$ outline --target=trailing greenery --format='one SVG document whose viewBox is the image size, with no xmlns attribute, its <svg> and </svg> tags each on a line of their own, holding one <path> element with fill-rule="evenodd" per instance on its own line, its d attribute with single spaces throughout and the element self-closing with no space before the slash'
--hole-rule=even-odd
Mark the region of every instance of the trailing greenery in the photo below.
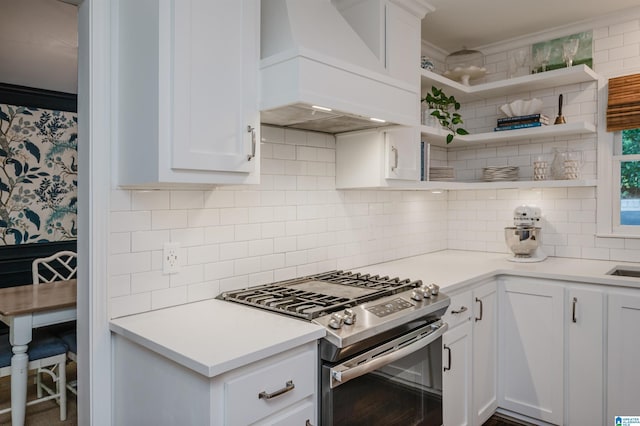
<svg viewBox="0 0 640 426">
<path fill-rule="evenodd" d="M 442 90 L 432 86 L 431 92 L 428 92 L 422 102 L 427 103 L 428 107 L 433 110 L 431 113 L 439 122 L 442 126 L 450 131 L 446 138 L 447 145 L 452 142 L 455 135 L 469 135 L 468 131 L 459 126 L 463 124 L 462 116 L 457 112 L 461 106 L 454 96 L 447 96 Z"/>
<path fill-rule="evenodd" d="M 640 198 L 640 161 L 626 161 L 621 163 L 621 197 L 624 199 L 631 199 Z M 630 130 L 626 130 L 622 132 L 622 151 L 623 155 L 629 155 L 640 154 L 640 129 L 634 129 Z"/>
</svg>

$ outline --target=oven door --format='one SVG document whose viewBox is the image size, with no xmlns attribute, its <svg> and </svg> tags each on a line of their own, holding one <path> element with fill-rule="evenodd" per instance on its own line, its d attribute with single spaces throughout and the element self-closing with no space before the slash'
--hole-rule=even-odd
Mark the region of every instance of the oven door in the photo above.
<svg viewBox="0 0 640 426">
<path fill-rule="evenodd" d="M 322 425 L 442 425 L 442 335 L 447 329 L 448 324 L 438 321 L 384 343 L 338 364 L 322 363 L 321 380 L 321 420 Z"/>
</svg>

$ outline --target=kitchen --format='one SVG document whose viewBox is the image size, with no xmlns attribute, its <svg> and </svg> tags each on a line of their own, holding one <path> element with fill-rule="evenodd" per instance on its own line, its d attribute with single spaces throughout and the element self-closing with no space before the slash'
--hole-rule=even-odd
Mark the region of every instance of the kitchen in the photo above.
<svg viewBox="0 0 640 426">
<path fill-rule="evenodd" d="M 84 323 L 92 328 L 91 362 L 102 366 L 89 373 L 96 384 L 93 393 L 109 400 L 109 366 L 109 335 L 105 318 L 117 318 L 217 296 L 219 292 L 338 269 L 351 270 L 378 263 L 446 249 L 494 253 L 507 257 L 502 229 L 510 224 L 512 210 L 522 202 L 541 206 L 544 217 L 543 249 L 552 257 L 627 262 L 638 262 L 638 243 L 632 238 L 596 237 L 596 186 L 532 189 L 503 188 L 453 190 L 444 192 L 394 190 L 335 190 L 336 142 L 332 135 L 268 126 L 261 128 L 260 184 L 256 186 L 217 186 L 214 191 L 201 189 L 149 191 L 117 189 L 108 166 L 101 160 L 110 156 L 109 122 L 102 124 L 107 131 L 93 136 L 105 142 L 94 145 L 92 170 L 92 214 L 94 231 L 85 230 L 93 247 L 84 253 L 96 253 L 91 275 L 94 320 Z M 637 12 L 633 15 L 614 16 L 537 35 L 536 41 L 593 29 L 595 71 L 606 76 L 638 72 Z M 523 40 L 481 49 L 506 78 L 506 51 L 535 41 Z M 165 242 L 178 243 L 179 273 L 162 274 L 162 254 Z M 595 137 L 579 138 L 578 145 L 591 153 L 590 164 L 582 172 L 596 178 L 596 166 Z M 98 99 L 109 99 L 102 83 L 83 81 L 93 86 L 95 111 L 107 109 Z M 569 122 L 579 120 L 584 113 L 579 99 L 567 105 L 564 112 Z M 109 410 L 94 404 L 94 422 L 111 417 Z M 583 100 L 585 110 L 595 121 L 594 99 Z M 444 53 L 436 51 L 431 56 L 444 62 Z M 107 42 L 100 31 L 93 43 Z M 93 1 L 95 15 L 105 5 Z M 431 276 L 405 276 L 430 282 Z M 106 118 L 96 112 L 97 125 Z M 113 188 L 108 198 L 104 188 Z M 468 46 L 483 46 L 474 42 Z"/>
</svg>

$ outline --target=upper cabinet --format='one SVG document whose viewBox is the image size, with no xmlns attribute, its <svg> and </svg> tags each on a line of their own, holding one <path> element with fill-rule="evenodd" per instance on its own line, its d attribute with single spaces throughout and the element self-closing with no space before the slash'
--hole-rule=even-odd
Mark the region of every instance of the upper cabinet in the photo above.
<svg viewBox="0 0 640 426">
<path fill-rule="evenodd" d="M 118 2 L 114 29 L 118 39 L 114 55 L 116 71 L 118 184 L 125 187 L 161 188 L 190 184 L 210 185 L 259 183 L 260 139 L 259 94 L 260 0 L 137 0 Z"/>
</svg>

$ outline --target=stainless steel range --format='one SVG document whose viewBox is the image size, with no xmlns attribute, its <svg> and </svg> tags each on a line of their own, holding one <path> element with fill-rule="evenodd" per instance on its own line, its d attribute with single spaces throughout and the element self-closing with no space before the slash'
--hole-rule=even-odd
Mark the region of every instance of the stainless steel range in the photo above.
<svg viewBox="0 0 640 426">
<path fill-rule="evenodd" d="M 440 320 L 450 303 L 449 297 L 439 292 L 439 286 L 418 281 L 342 271 L 332 271 L 324 273 L 223 293 L 218 298 L 314 322 L 327 328 L 327 335 L 320 343 L 319 350 L 321 425 L 391 424 L 442 425 L 441 387 L 442 373 L 441 336 L 448 326 Z M 388 398 L 395 402 L 389 406 L 380 402 Z M 396 403 L 400 395 L 403 403 Z M 360 407 L 356 413 L 353 407 Z"/>
</svg>

